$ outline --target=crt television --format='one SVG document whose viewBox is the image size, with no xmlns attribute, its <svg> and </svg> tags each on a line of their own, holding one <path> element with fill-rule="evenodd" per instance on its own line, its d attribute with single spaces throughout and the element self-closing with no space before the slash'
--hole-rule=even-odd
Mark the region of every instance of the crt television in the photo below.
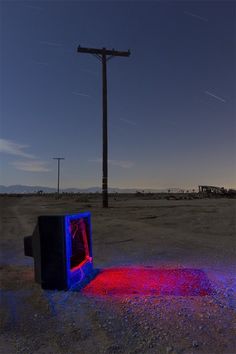
<svg viewBox="0 0 236 354">
<path fill-rule="evenodd" d="M 38 221 L 32 235 L 24 238 L 24 249 L 25 255 L 34 258 L 34 265 L 35 281 L 39 283 L 43 289 L 51 289 L 66 290 L 76 286 L 81 286 L 85 283 L 92 277 L 93 273 L 92 243 L 91 234 L 91 216 L 89 212 L 70 215 L 50 216 L 39 216 Z"/>
</svg>

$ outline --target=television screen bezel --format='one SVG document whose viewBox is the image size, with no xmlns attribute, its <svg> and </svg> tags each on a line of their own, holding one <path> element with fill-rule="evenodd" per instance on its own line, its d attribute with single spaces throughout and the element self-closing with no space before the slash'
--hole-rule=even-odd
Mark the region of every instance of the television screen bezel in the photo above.
<svg viewBox="0 0 236 354">
<path fill-rule="evenodd" d="M 68 288 L 79 283 L 81 283 L 85 280 L 87 276 L 91 274 L 93 270 L 93 265 L 92 244 L 92 240 L 91 217 L 91 212 L 83 212 L 76 214 L 68 214 L 64 216 L 65 232 L 66 257 L 67 286 Z M 89 252 L 89 257 L 83 261 L 77 266 L 71 269 L 70 256 L 71 258 L 71 234 L 69 229 L 70 225 L 70 221 L 76 219 L 81 219 L 85 219 L 86 227 Z"/>
</svg>

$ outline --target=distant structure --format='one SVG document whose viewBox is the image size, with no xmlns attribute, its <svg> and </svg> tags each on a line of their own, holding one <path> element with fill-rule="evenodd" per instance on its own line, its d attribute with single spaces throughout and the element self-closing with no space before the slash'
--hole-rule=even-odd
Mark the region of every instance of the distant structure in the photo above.
<svg viewBox="0 0 236 354">
<path fill-rule="evenodd" d="M 214 194 L 225 194 L 223 193 L 227 190 L 223 187 L 211 186 L 203 185 L 199 185 L 199 193 Z"/>
<path fill-rule="evenodd" d="M 234 197 L 236 196 L 236 190 L 232 189 L 227 189 L 223 187 L 211 186 L 203 185 L 199 185 L 199 194 L 205 195 L 211 197 L 217 196 Z"/>
</svg>

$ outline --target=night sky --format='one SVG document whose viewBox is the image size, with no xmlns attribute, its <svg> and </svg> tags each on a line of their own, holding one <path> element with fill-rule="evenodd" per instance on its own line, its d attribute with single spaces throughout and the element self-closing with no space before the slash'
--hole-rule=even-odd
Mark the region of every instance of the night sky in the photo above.
<svg viewBox="0 0 236 354">
<path fill-rule="evenodd" d="M 108 116 L 109 138 L 109 186 L 124 188 L 196 188 L 200 183 L 236 188 L 236 124 L 235 86 L 236 78 L 235 36 L 236 10 L 235 2 L 219 1 L 158 2 L 124 1 L 59 1 L 1 1 L 1 59 L 0 126 L 1 168 L 0 183 L 5 185 L 18 184 L 56 186 L 57 163 L 51 157 L 63 156 L 61 186 L 82 188 L 101 185 L 102 167 L 102 87 L 101 64 L 93 55 L 77 53 L 77 46 L 130 50 L 132 55 L 128 58 L 113 58 L 108 63 Z"/>
</svg>

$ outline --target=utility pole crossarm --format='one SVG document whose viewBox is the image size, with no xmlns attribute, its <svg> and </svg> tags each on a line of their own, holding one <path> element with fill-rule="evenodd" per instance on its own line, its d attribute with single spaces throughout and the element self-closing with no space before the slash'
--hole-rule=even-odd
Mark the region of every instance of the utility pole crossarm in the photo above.
<svg viewBox="0 0 236 354">
<path fill-rule="evenodd" d="M 113 50 L 109 50 L 105 48 L 100 49 L 92 48 L 87 48 L 79 46 L 78 45 L 77 52 L 84 53 L 95 54 L 100 55 L 104 55 L 117 56 L 126 57 L 130 56 L 130 51 L 119 51 L 112 49 Z"/>
</svg>

